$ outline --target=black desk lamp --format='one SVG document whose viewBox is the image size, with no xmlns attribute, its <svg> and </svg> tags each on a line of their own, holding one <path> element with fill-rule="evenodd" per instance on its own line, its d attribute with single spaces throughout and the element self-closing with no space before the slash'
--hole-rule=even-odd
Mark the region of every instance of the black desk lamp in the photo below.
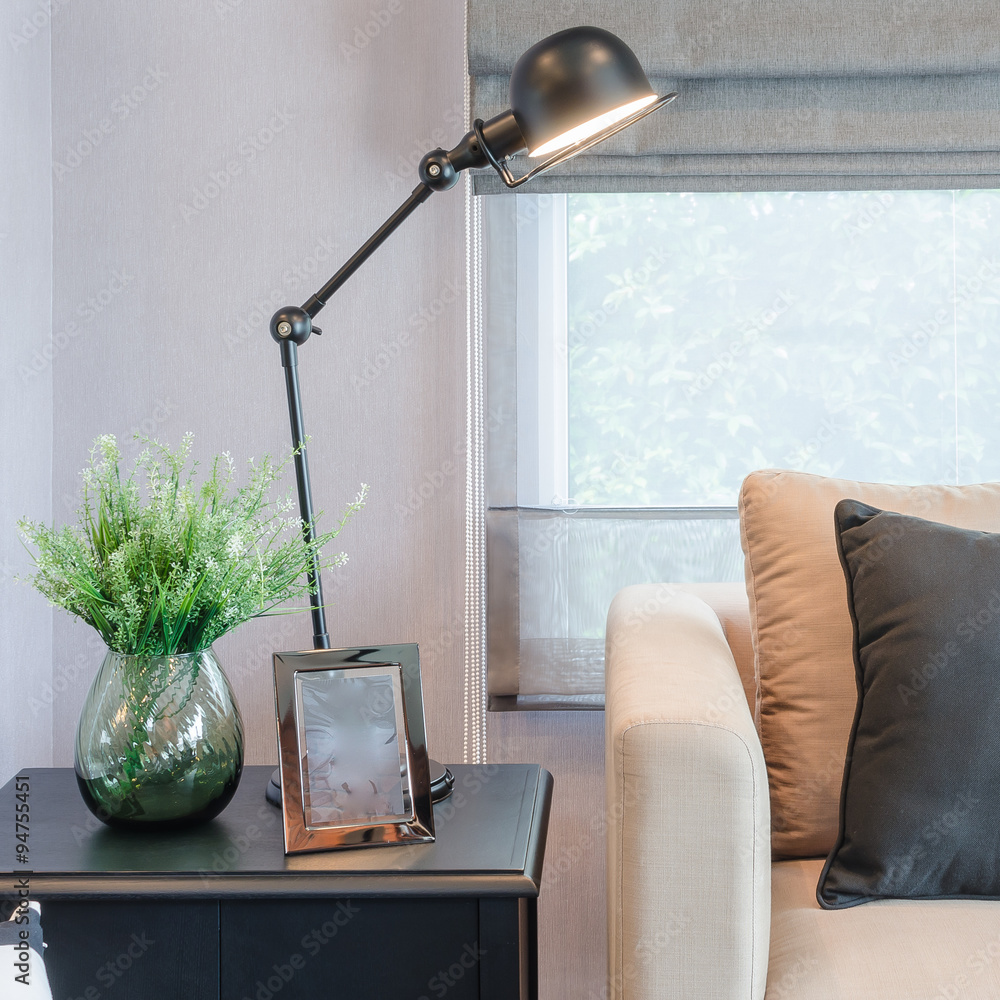
<svg viewBox="0 0 1000 1000">
<path fill-rule="evenodd" d="M 314 541 L 313 510 L 297 369 L 297 349 L 314 333 L 322 333 L 311 322 L 332 296 L 413 211 L 435 192 L 453 188 L 462 169 L 492 167 L 511 189 L 604 140 L 677 97 L 674 92 L 657 98 L 634 53 L 613 33 L 594 27 L 576 27 L 553 34 L 528 49 L 513 67 L 509 87 L 510 109 L 485 122 L 477 118 L 471 131 L 451 150 L 435 149 L 425 155 L 418 166 L 419 183 L 407 199 L 322 288 L 301 307 L 282 307 L 270 320 L 270 334 L 278 342 L 284 367 L 300 514 L 307 543 Z M 318 554 L 307 575 L 313 599 L 311 607 L 314 649 L 329 649 Z M 435 800 L 449 794 L 448 770 L 431 761 L 431 783 Z M 510 158 L 526 152 L 531 157 L 547 157 L 517 178 L 507 166 Z M 267 797 L 273 801 L 280 793 L 280 780 L 274 777 Z"/>
</svg>

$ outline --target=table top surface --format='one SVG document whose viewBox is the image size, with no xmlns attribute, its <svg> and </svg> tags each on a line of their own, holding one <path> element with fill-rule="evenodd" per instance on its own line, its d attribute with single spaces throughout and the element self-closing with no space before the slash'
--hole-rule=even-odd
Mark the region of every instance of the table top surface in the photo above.
<svg viewBox="0 0 1000 1000">
<path fill-rule="evenodd" d="M 283 847 L 281 811 L 265 801 L 264 794 L 273 766 L 246 767 L 234 799 L 217 818 L 199 826 L 173 831 L 110 829 L 94 817 L 83 802 L 72 768 L 26 769 L 29 809 L 28 862 L 20 866 L 15 855 L 15 791 L 13 778 L 0 791 L 0 828 L 5 832 L 3 868 L 12 878 L 29 877 L 32 898 L 165 897 L 181 895 L 209 897 L 417 895 L 538 896 L 552 788 L 552 776 L 536 764 L 452 765 L 456 786 L 450 798 L 435 804 L 435 843 L 360 847 L 286 856 Z"/>
</svg>

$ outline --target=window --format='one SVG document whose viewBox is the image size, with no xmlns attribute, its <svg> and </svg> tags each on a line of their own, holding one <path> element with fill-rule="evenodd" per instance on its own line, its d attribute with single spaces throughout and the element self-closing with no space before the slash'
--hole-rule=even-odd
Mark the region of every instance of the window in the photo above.
<svg viewBox="0 0 1000 1000">
<path fill-rule="evenodd" d="M 490 409 L 505 415 L 488 434 L 490 691 L 544 701 L 598 703 L 603 689 L 603 627 L 608 602 L 627 583 L 743 579 L 735 505 L 740 481 L 753 468 L 779 467 L 873 481 L 966 483 L 1000 478 L 1000 199 L 995 191 L 787 192 L 783 193 L 546 195 L 486 199 L 488 394 Z"/>
</svg>

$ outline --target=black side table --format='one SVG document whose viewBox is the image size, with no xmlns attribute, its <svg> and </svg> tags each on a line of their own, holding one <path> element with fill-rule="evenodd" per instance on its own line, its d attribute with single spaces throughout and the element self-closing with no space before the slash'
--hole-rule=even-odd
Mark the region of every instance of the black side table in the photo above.
<svg viewBox="0 0 1000 1000">
<path fill-rule="evenodd" d="M 551 775 L 537 765 L 452 766 L 456 781 L 453 797 L 435 806 L 435 844 L 360 848 L 287 857 L 283 854 L 280 812 L 262 799 L 272 767 L 248 767 L 234 801 L 214 822 L 193 829 L 165 832 L 112 830 L 94 819 L 81 801 L 72 769 L 27 769 L 30 815 L 27 864 L 18 865 L 15 853 L 15 787 L 12 779 L 0 793 L 9 894 L 21 878 L 29 879 L 31 898 L 41 901 L 47 969 L 55 1000 L 320 1000 L 326 998 L 529 1000 L 537 996 L 537 936 L 536 911 L 552 786 Z"/>
</svg>

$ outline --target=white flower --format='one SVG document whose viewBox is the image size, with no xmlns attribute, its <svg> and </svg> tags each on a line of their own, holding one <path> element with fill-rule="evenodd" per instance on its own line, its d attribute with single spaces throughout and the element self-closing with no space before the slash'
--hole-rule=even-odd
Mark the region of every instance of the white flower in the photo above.
<svg viewBox="0 0 1000 1000">
<path fill-rule="evenodd" d="M 120 459 L 121 455 L 115 435 L 110 434 L 98 436 L 97 443 L 97 448 L 106 462 L 114 462 Z"/>
</svg>

